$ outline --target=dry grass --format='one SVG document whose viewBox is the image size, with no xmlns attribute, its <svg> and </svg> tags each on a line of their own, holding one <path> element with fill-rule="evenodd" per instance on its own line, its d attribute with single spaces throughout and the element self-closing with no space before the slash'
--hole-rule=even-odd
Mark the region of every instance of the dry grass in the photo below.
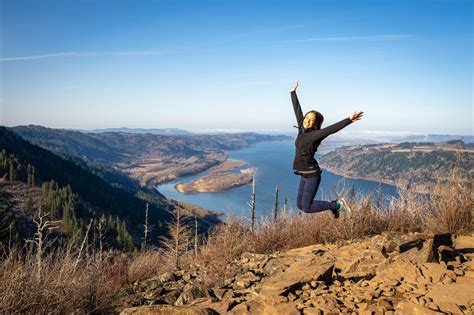
<svg viewBox="0 0 474 315">
<path fill-rule="evenodd" d="M 129 283 L 133 283 L 133 282 L 147 279 L 155 275 L 160 274 L 166 271 L 172 270 L 171 264 L 167 265 L 161 251 L 155 250 L 147 250 L 149 251 L 140 253 L 131 259 L 130 263 L 127 269 L 127 278 Z"/>
<path fill-rule="evenodd" d="M 41 265 L 41 278 L 35 277 L 38 273 L 36 259 L 36 254 L 30 251 L 26 253 L 19 251 L 13 252 L 3 259 L 0 265 L 0 309 L 7 314 L 18 313 L 24 314 L 43 313 L 70 313 L 78 310 L 90 313 L 99 311 L 108 311 L 113 303 L 111 299 L 111 289 L 121 287 L 114 284 L 117 278 L 113 275 L 104 273 L 93 258 L 81 259 L 76 269 L 76 257 L 66 250 L 59 249 L 45 256 Z"/>
<path fill-rule="evenodd" d="M 393 200 L 385 206 L 377 202 L 377 194 L 363 196 L 357 200 L 351 200 L 352 215 L 350 218 L 343 216 L 335 220 L 329 211 L 316 214 L 294 213 L 285 219 L 281 218 L 275 223 L 269 218 L 260 223 L 256 228 L 255 233 L 251 233 L 249 224 L 241 220 L 231 219 L 211 233 L 208 241 L 201 249 L 198 261 L 207 269 L 210 277 L 206 279 L 210 286 L 219 284 L 237 270 L 232 270 L 232 260 L 244 252 L 267 253 L 321 243 L 335 242 L 339 240 L 351 240 L 390 231 L 394 232 L 461 233 L 472 231 L 473 226 L 472 189 L 470 185 L 464 184 L 460 177 L 454 173 L 447 184 L 439 183 L 433 187 L 431 196 L 425 196 L 417 194 L 407 189 L 399 189 L 399 198 Z"/>
<path fill-rule="evenodd" d="M 432 195 L 428 197 L 421 197 L 405 189 L 399 190 L 400 198 L 384 206 L 378 205 L 373 195 L 351 200 L 353 214 L 350 218 L 342 217 L 335 220 L 328 211 L 317 214 L 306 214 L 294 213 L 273 223 L 273 218 L 259 222 L 253 234 L 248 222 L 238 218 L 230 218 L 224 223 L 214 228 L 200 247 L 197 258 L 191 248 L 182 259 L 184 269 L 193 264 L 201 268 L 202 276 L 209 287 L 220 284 L 238 271 L 232 261 L 244 252 L 269 253 L 318 243 L 335 242 L 339 240 L 355 239 L 387 231 L 407 232 L 418 231 L 435 233 L 442 232 L 461 233 L 472 230 L 472 187 L 462 183 L 458 175 L 453 174 L 448 184 L 438 184 L 432 188 Z M 172 269 L 174 266 L 167 265 L 161 250 L 151 250 L 134 255 L 109 256 L 100 262 L 97 254 L 90 249 L 75 269 L 77 254 L 65 249 L 59 249 L 45 255 L 41 267 L 36 264 L 36 254 L 32 251 L 23 252 L 15 251 L 0 260 L 0 309 L 7 313 L 35 313 L 108 312 L 114 308 L 117 291 L 135 281 L 145 279 Z M 42 268 L 41 277 L 37 278 L 38 268 Z"/>
</svg>

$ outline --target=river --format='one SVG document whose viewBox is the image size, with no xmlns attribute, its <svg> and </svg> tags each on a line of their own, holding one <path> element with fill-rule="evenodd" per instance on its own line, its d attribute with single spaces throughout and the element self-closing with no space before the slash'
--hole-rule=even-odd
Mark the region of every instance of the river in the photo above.
<svg viewBox="0 0 474 315">
<path fill-rule="evenodd" d="M 283 199 L 287 198 L 288 208 L 297 211 L 296 204 L 296 196 L 300 177 L 292 173 L 292 164 L 294 152 L 294 144 L 292 140 L 283 142 L 269 142 L 259 143 L 253 147 L 249 147 L 229 152 L 229 159 L 245 161 L 250 164 L 234 170 L 236 172 L 243 168 L 257 167 L 255 182 L 256 186 L 256 216 L 261 218 L 272 214 L 275 202 L 275 187 L 279 185 L 279 208 L 283 207 Z M 158 186 L 158 191 L 168 197 L 179 201 L 188 202 L 213 211 L 217 211 L 236 216 L 249 216 L 252 185 L 250 184 L 222 192 L 189 194 L 183 194 L 176 191 L 174 185 L 180 182 L 188 182 L 208 174 L 202 173 L 181 178 Z M 321 182 L 316 199 L 332 200 L 336 199 L 336 192 L 346 192 L 354 187 L 357 196 L 374 192 L 380 188 L 385 202 L 394 197 L 398 196 L 396 188 L 391 185 L 366 180 L 346 178 L 323 169 Z"/>
</svg>

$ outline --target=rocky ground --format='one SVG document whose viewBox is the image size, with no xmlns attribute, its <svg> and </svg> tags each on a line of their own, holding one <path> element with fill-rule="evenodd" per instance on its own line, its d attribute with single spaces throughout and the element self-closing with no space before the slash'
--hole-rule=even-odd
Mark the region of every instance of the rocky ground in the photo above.
<svg viewBox="0 0 474 315">
<path fill-rule="evenodd" d="M 244 253 L 234 262 L 242 269 L 238 275 L 225 281 L 225 286 L 209 289 L 204 286 L 200 269 L 196 267 L 191 270 L 165 273 L 142 282 L 137 282 L 122 292 L 120 311 L 124 314 L 318 314 L 326 313 L 397 314 L 439 314 L 443 313 L 462 314 L 472 314 L 474 310 L 474 235 L 463 235 L 391 234 L 387 233 L 356 241 L 344 241 L 337 244 L 315 245 L 266 255 L 262 254 Z"/>
</svg>

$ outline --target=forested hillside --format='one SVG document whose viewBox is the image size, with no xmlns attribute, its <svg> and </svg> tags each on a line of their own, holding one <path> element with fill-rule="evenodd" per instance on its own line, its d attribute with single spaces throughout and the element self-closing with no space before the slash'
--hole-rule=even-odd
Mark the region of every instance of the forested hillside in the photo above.
<svg viewBox="0 0 474 315">
<path fill-rule="evenodd" d="M 64 224 L 72 226 L 71 231 L 81 228 L 88 222 L 90 218 L 111 217 L 121 225 L 125 226 L 134 238 L 136 245 L 140 240 L 145 213 L 146 201 L 139 198 L 129 191 L 111 185 L 91 171 L 38 146 L 31 144 L 4 127 L 0 127 L 0 176 L 10 182 L 23 182 L 30 186 L 41 186 L 43 193 L 41 200 L 44 210 L 52 212 L 54 219 L 66 218 Z M 166 202 L 157 196 L 147 195 L 145 191 L 141 193 L 150 199 L 150 219 L 157 224 L 154 233 L 158 234 L 163 233 L 162 226 L 172 217 L 166 210 L 171 208 Z M 81 204 L 78 199 L 83 200 L 83 207 L 77 206 Z"/>
<path fill-rule="evenodd" d="M 351 146 L 343 147 L 321 156 L 320 161 L 321 166 L 345 176 L 358 178 L 378 180 L 393 183 L 409 184 L 413 187 L 417 187 L 420 191 L 426 189 L 427 185 L 431 185 L 439 180 L 444 182 L 455 167 L 459 170 L 461 179 L 468 182 L 474 174 L 474 146 L 470 144 L 465 144 L 461 141 L 451 141 L 444 143 L 412 143 L 364 145 Z"/>
</svg>

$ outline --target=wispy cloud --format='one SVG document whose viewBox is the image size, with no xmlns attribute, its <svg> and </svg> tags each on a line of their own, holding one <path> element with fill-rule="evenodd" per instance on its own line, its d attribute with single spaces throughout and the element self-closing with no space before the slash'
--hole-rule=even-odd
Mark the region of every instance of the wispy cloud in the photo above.
<svg viewBox="0 0 474 315">
<path fill-rule="evenodd" d="M 412 35 L 389 34 L 391 35 L 383 35 L 361 36 L 354 36 L 332 37 L 321 37 L 304 39 L 294 40 L 282 41 L 288 43 L 307 42 L 320 41 L 346 41 L 369 40 L 376 40 L 381 41 L 396 40 L 400 40 L 414 37 Z"/>
<path fill-rule="evenodd" d="M 41 59 L 59 57 L 64 56 L 68 56 L 76 54 L 76 52 L 63 52 L 61 53 L 48 54 L 38 55 L 23 56 L 7 57 L 0 57 L 0 61 L 13 61 L 30 60 Z"/>
<path fill-rule="evenodd" d="M 154 55 L 158 55 L 171 54 L 175 52 L 169 51 L 164 50 L 162 51 L 129 51 L 107 52 L 78 52 L 74 51 L 70 52 L 64 52 L 49 54 L 34 55 L 24 56 L 0 57 L 0 61 L 18 61 L 31 60 L 51 58 L 66 57 L 92 57 L 115 56 L 133 56 Z"/>
</svg>

